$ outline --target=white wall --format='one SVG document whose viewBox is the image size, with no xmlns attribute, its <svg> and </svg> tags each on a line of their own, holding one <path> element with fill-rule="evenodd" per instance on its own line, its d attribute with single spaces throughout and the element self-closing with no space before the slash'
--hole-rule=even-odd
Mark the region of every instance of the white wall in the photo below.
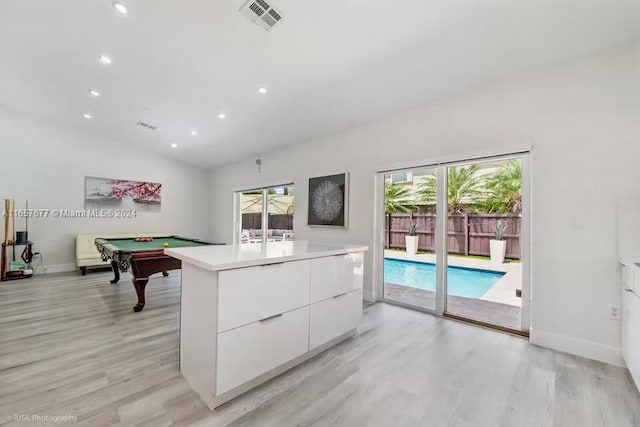
<svg viewBox="0 0 640 427">
<path fill-rule="evenodd" d="M 374 173 L 388 166 L 417 159 L 464 156 L 479 151 L 501 151 L 508 146 L 528 144 L 533 146 L 532 157 L 532 342 L 620 365 L 620 322 L 606 318 L 610 304 L 620 305 L 621 297 L 617 285 L 615 202 L 620 199 L 640 194 L 640 44 L 610 51 L 598 56 L 534 73 L 512 81 L 497 84 L 416 110 L 396 115 L 262 156 L 262 174 L 257 173 L 253 158 L 211 172 L 211 238 L 230 242 L 232 238 L 233 190 L 294 181 L 296 185 L 296 214 L 294 225 L 297 239 L 373 244 Z M 350 226 L 348 230 L 313 229 L 306 226 L 307 178 L 345 171 L 351 172 Z M 373 297 L 371 255 L 366 260 L 366 296 Z"/>
<path fill-rule="evenodd" d="M 84 209 L 84 177 L 91 176 L 160 182 L 163 186 L 161 213 L 139 213 L 135 219 L 32 219 L 29 224 L 29 236 L 35 243 L 35 249 L 41 253 L 49 272 L 75 269 L 75 235 L 81 233 L 108 232 L 144 232 L 158 231 L 203 238 L 208 236 L 208 196 L 206 171 L 158 156 L 116 141 L 97 139 L 89 134 L 49 124 L 0 108 L 0 151 L 2 158 L 0 169 L 0 198 L 15 198 L 19 208 L 24 208 L 24 200 L 28 200 L 30 209 Z M 23 221 L 17 220 L 16 229 L 22 229 Z"/>
</svg>

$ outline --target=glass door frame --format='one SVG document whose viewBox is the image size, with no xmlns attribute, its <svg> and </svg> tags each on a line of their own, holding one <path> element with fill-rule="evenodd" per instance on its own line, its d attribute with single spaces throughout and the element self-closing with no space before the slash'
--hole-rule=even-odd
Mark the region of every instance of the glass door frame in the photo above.
<svg viewBox="0 0 640 427">
<path fill-rule="evenodd" d="M 446 280 L 447 269 L 442 262 L 447 260 L 442 255 L 442 248 L 447 242 L 447 230 L 442 228 L 442 224 L 446 225 L 446 221 L 442 221 L 439 207 L 444 199 L 446 207 L 446 186 L 442 188 L 441 180 L 447 176 L 441 173 L 442 166 L 437 165 L 430 165 L 426 166 L 419 166 L 403 169 L 396 169 L 389 171 L 378 172 L 375 179 L 376 195 L 374 199 L 375 209 L 374 214 L 375 232 L 373 254 L 374 258 L 373 277 L 375 288 L 376 301 L 387 303 L 442 317 L 446 306 L 446 301 L 443 294 L 443 287 Z M 436 221 L 434 233 L 435 238 L 436 276 L 435 307 L 433 308 L 410 304 L 385 297 L 384 286 L 384 257 L 385 247 L 384 243 L 385 223 L 385 175 L 392 173 L 403 172 L 432 172 L 436 179 Z"/>
<path fill-rule="evenodd" d="M 380 290 L 377 294 L 381 296 L 378 301 L 386 302 L 430 314 L 443 313 L 445 300 L 441 296 L 440 287 L 443 279 L 446 281 L 446 268 L 441 268 L 443 259 L 439 250 L 442 245 L 446 243 L 446 239 L 443 239 L 439 228 L 442 221 L 439 220 L 440 213 L 438 207 L 441 202 L 440 197 L 440 181 L 441 177 L 438 171 L 439 166 L 427 166 L 425 167 L 417 167 L 401 170 L 394 170 L 393 173 L 411 173 L 414 175 L 426 174 L 431 175 L 436 179 L 436 222 L 434 232 L 434 254 L 436 258 L 436 279 L 435 300 L 433 306 L 429 307 L 422 305 L 416 305 L 385 297 L 384 286 L 384 256 L 385 248 L 384 244 L 385 220 L 384 206 L 385 202 L 385 176 L 392 172 L 386 172 L 378 173 L 376 180 L 381 179 L 382 193 L 380 210 L 376 209 L 376 213 L 381 212 L 383 217 L 381 229 L 382 237 L 381 255 L 378 257 L 376 249 L 377 246 L 374 238 L 374 256 L 376 260 L 380 259 L 380 274 L 382 282 Z M 374 263 L 374 284 L 375 282 L 375 266 L 378 263 Z M 378 190 L 375 195 L 379 194 Z M 444 275 L 444 279 L 440 278 Z M 376 221 L 375 214 L 374 221 Z"/>
<path fill-rule="evenodd" d="M 522 160 L 522 176 L 521 180 L 522 204 L 521 243 L 522 285 L 521 330 L 526 332 L 530 331 L 531 325 L 531 212 L 531 147 L 502 154 L 491 154 L 457 160 L 434 162 L 426 162 L 412 166 L 382 170 L 377 173 L 375 178 L 373 260 L 374 300 L 401 306 L 441 317 L 446 317 L 447 278 L 448 238 L 448 221 L 441 220 L 448 217 L 447 182 L 447 168 L 451 167 L 467 165 L 471 163 L 517 159 Z M 435 310 L 404 303 L 385 298 L 384 289 L 384 222 L 385 218 L 384 207 L 384 175 L 393 172 L 404 172 L 430 169 L 435 171 L 437 181 L 436 192 L 436 226 L 435 231 L 436 281 Z"/>
<path fill-rule="evenodd" d="M 233 244 L 241 244 L 242 226 L 242 211 L 241 206 L 242 198 L 242 194 L 249 191 L 262 191 L 262 209 L 261 226 L 262 230 L 261 235 L 261 243 L 264 244 L 268 241 L 268 226 L 269 216 L 268 211 L 269 205 L 268 190 L 281 187 L 295 187 L 294 181 L 291 181 L 287 183 L 265 186 L 234 191 L 233 210 Z"/>
</svg>

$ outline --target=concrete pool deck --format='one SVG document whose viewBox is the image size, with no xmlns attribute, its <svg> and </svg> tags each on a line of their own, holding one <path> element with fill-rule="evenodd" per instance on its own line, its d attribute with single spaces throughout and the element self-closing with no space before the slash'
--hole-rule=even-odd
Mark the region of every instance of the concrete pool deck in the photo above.
<svg viewBox="0 0 640 427">
<path fill-rule="evenodd" d="M 447 311 L 454 314 L 504 326 L 514 329 L 520 329 L 520 318 L 521 298 L 516 297 L 515 290 L 521 288 L 522 267 L 521 263 L 514 262 L 497 265 L 488 260 L 450 255 L 448 255 L 448 262 L 450 266 L 454 266 L 496 271 L 505 273 L 483 296 L 477 299 L 452 296 L 448 297 L 448 306 Z M 399 284 L 385 284 L 385 298 L 409 304 L 430 308 L 434 307 L 434 292 L 419 289 Z M 385 250 L 385 258 L 412 261 L 435 263 L 435 255 L 429 253 L 412 255 L 403 251 L 391 250 Z"/>
</svg>

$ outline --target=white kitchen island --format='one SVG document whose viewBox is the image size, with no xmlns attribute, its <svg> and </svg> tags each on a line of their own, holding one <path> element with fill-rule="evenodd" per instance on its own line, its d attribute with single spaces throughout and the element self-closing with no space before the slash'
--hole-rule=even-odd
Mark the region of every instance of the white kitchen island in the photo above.
<svg viewBox="0 0 640 427">
<path fill-rule="evenodd" d="M 181 319 L 180 334 L 180 370 L 190 385 L 212 409 L 299 364 L 356 333 L 362 313 L 363 257 L 367 247 L 352 245 L 333 245 L 303 241 L 254 244 L 211 246 L 165 249 L 166 254 L 182 261 Z"/>
</svg>

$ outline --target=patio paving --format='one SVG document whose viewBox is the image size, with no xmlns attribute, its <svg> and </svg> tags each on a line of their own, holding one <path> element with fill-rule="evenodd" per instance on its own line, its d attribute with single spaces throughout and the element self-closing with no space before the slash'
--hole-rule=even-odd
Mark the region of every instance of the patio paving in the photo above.
<svg viewBox="0 0 640 427">
<path fill-rule="evenodd" d="M 515 290 L 521 288 L 522 267 L 520 263 L 513 262 L 497 265 L 488 260 L 449 255 L 448 262 L 450 266 L 468 267 L 505 272 L 506 274 L 500 279 L 480 298 L 468 298 L 450 295 L 447 297 L 448 303 L 447 312 L 457 315 L 519 330 L 521 326 L 520 314 L 521 310 L 521 298 L 515 296 Z M 435 308 L 435 292 L 424 290 L 398 284 L 385 283 L 385 298 L 404 303 L 429 308 Z M 435 254 L 422 254 L 410 255 L 403 251 L 385 250 L 385 257 L 397 259 L 435 263 Z"/>
</svg>

